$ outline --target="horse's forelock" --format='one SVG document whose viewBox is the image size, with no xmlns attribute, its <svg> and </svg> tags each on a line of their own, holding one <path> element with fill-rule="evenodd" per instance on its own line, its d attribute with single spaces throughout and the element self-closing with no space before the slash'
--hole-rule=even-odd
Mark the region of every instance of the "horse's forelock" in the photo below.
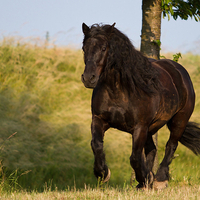
<svg viewBox="0 0 200 200">
<path fill-rule="evenodd" d="M 90 30 L 89 34 L 84 38 L 86 39 L 94 37 L 95 38 L 103 38 L 108 40 L 110 35 L 111 34 L 106 31 L 110 29 L 108 28 L 112 27 L 112 26 L 108 25 L 94 24 L 93 24 L 90 29 Z M 114 24 L 113 24 L 113 28 L 114 28 Z M 112 29 L 110 30 L 111 32 L 112 30 Z"/>
</svg>

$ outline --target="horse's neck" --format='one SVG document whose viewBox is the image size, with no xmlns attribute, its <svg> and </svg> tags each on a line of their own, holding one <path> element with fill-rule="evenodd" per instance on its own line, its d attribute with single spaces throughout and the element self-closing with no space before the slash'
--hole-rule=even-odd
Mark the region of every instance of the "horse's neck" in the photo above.
<svg viewBox="0 0 200 200">
<path fill-rule="evenodd" d="M 114 70 L 110 70 L 109 73 L 106 74 L 106 76 L 104 76 L 101 84 L 104 86 L 111 97 L 116 99 L 119 98 L 119 99 L 124 98 L 124 96 L 128 94 L 128 89 L 130 88 L 127 88 L 123 87 L 122 78 L 120 77 L 120 73 L 113 69 Z"/>
</svg>

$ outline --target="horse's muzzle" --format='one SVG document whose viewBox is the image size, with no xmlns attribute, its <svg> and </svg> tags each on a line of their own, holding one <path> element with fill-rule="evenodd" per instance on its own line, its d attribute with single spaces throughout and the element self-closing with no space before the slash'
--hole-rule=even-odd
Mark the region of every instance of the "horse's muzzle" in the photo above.
<svg viewBox="0 0 200 200">
<path fill-rule="evenodd" d="M 98 77 L 97 77 L 93 74 L 89 74 L 89 75 L 84 73 L 83 75 L 82 73 L 81 79 L 83 83 L 86 88 L 90 88 L 94 89 L 96 86 L 98 81 Z"/>
</svg>

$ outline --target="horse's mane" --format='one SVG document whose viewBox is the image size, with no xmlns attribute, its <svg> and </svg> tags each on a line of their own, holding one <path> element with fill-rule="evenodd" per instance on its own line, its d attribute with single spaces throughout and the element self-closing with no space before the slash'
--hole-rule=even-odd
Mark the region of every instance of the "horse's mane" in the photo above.
<svg viewBox="0 0 200 200">
<path fill-rule="evenodd" d="M 152 66 L 147 57 L 146 57 L 140 52 L 135 49 L 128 37 L 121 32 L 117 29 L 113 27 L 110 33 L 106 31 L 112 26 L 108 25 L 101 25 L 96 24 L 91 27 L 90 36 L 88 37 L 98 37 L 107 38 L 109 46 L 109 51 L 106 66 L 102 74 L 103 77 L 110 78 L 109 75 L 111 71 L 116 70 L 120 75 L 120 80 L 122 87 L 129 88 L 136 92 L 140 93 L 141 90 L 147 94 L 152 95 L 156 93 L 161 87 L 160 82 L 158 78 L 158 73 L 156 69 Z"/>
</svg>

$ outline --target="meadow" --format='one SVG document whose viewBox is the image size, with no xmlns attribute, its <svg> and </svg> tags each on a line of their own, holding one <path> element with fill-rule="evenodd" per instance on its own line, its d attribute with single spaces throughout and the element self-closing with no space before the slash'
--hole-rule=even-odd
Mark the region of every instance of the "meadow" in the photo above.
<svg viewBox="0 0 200 200">
<path fill-rule="evenodd" d="M 60 199 L 64 198 L 81 199 L 115 199 L 136 197 L 142 199 L 150 195 L 156 199 L 165 199 L 173 194 L 179 195 L 175 199 L 184 199 L 180 191 L 184 191 L 185 196 L 194 199 L 200 195 L 200 159 L 180 144 L 176 152 L 176 157 L 170 166 L 171 179 L 165 193 L 153 191 L 148 191 L 141 193 L 130 187 L 130 179 L 132 170 L 129 163 L 129 159 L 131 152 L 131 135 L 110 128 L 106 133 L 104 144 L 107 162 L 112 174 L 109 183 L 104 186 L 98 184 L 93 174 L 93 155 L 90 147 L 91 135 L 90 131 L 91 115 L 90 106 L 92 90 L 84 88 L 80 78 L 84 68 L 82 51 L 54 46 L 49 47 L 47 43 L 43 45 L 34 45 L 28 42 L 20 42 L 12 38 L 6 38 L 0 42 L 0 141 L 0 191 L 2 199 Z M 191 120 L 200 123 L 200 55 L 193 55 L 189 53 L 183 55 L 179 61 L 188 71 L 193 81 L 196 93 L 196 106 Z M 165 127 L 159 131 L 158 140 L 158 155 L 160 161 L 163 156 L 166 142 L 169 134 Z M 164 54 L 168 58 L 172 58 L 172 54 Z M 138 183 L 133 182 L 133 187 Z"/>
</svg>

